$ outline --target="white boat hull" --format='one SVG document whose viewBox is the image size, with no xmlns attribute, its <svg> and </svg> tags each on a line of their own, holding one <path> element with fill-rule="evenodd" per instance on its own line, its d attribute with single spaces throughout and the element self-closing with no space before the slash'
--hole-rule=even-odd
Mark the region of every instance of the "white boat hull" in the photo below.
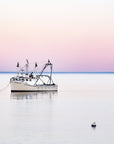
<svg viewBox="0 0 114 144">
<path fill-rule="evenodd" d="M 31 92 L 46 91 L 57 91 L 58 90 L 58 86 L 56 85 L 37 85 L 37 86 L 26 84 L 28 83 L 18 82 L 10 82 L 11 90 L 11 92 Z"/>
</svg>

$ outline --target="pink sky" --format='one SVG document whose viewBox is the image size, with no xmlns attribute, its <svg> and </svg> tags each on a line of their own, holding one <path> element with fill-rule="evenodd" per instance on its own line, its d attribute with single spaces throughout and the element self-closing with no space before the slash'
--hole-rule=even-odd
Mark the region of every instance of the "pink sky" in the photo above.
<svg viewBox="0 0 114 144">
<path fill-rule="evenodd" d="M 37 62 L 40 63 L 43 61 L 45 63 L 49 58 L 54 65 L 54 71 L 81 72 L 89 71 L 90 72 L 110 72 L 114 71 L 114 2 L 111 0 L 97 0 L 93 2 L 89 0 L 79 0 L 81 1 L 71 0 L 67 1 L 63 0 L 59 0 L 55 2 L 51 0 L 45 1 L 47 0 L 42 1 L 32 0 L 34 1 L 20 0 L 15 1 L 13 0 L 9 1 L 0 1 L 0 71 L 14 71 L 16 70 L 15 66 L 17 61 L 20 61 L 21 65 L 25 63 L 27 57 L 31 63 Z"/>
</svg>

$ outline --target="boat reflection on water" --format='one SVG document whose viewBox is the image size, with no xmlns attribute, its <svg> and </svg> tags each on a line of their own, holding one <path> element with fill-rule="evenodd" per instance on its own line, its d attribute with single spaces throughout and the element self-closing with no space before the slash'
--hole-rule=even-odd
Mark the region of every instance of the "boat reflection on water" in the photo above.
<svg viewBox="0 0 114 144">
<path fill-rule="evenodd" d="M 54 91 L 50 91 L 48 92 L 11 92 L 10 98 L 13 99 L 21 100 L 24 99 L 40 99 L 46 97 L 50 98 L 50 99 L 58 95 L 58 92 Z"/>
</svg>

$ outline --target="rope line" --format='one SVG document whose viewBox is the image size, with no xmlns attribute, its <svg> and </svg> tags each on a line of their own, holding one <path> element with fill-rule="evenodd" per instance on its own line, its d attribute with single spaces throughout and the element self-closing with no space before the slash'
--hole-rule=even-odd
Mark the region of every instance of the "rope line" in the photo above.
<svg viewBox="0 0 114 144">
<path fill-rule="evenodd" d="M 2 91 L 6 89 L 10 84 L 10 81 L 6 86 L 0 89 L 0 91 Z"/>
</svg>

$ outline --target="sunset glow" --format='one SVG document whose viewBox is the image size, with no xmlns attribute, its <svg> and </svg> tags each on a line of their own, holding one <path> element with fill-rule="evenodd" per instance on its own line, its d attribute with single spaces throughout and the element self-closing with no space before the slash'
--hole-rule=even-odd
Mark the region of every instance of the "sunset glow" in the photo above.
<svg viewBox="0 0 114 144">
<path fill-rule="evenodd" d="M 79 72 L 114 72 L 114 1 L 110 0 L 98 0 L 94 1 L 90 0 L 56 0 L 58 1 L 50 0 L 31 0 L 33 1 L 27 0 L 2 0 L 0 3 L 0 71 L 15 71 L 16 62 L 19 61 L 24 64 L 27 57 L 33 64 L 36 60 L 39 63 L 43 61 L 46 62 L 49 58 L 54 65 L 54 71 Z"/>
</svg>

